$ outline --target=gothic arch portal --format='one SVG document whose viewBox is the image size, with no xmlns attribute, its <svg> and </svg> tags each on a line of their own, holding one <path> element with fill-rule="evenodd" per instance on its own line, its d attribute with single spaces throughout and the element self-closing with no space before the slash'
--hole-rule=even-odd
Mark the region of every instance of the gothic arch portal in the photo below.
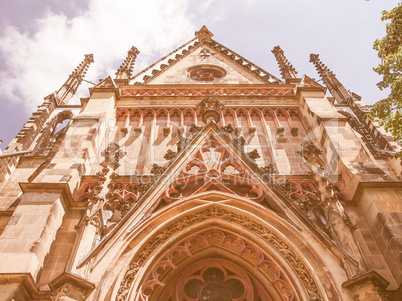
<svg viewBox="0 0 402 301">
<path fill-rule="evenodd" d="M 99 296 L 106 300 L 132 301 L 143 300 L 173 301 L 178 300 L 202 300 L 200 296 L 205 296 L 207 287 L 221 288 L 221 292 L 227 300 L 338 300 L 330 299 L 326 295 L 336 296 L 333 284 L 326 272 L 326 265 L 341 265 L 335 256 L 323 247 L 319 248 L 305 241 L 301 233 L 305 230 L 298 230 L 287 221 L 272 211 L 261 210 L 260 205 L 238 197 L 215 191 L 209 191 L 200 195 L 186 199 L 161 209 L 140 225 L 127 237 L 126 248 L 118 255 L 101 281 Z M 230 279 L 237 279 L 245 289 L 240 292 L 232 292 Z M 221 280 L 210 283 L 204 275 L 205 271 L 222 275 Z M 190 279 L 198 279 L 198 282 L 188 283 Z"/>
</svg>

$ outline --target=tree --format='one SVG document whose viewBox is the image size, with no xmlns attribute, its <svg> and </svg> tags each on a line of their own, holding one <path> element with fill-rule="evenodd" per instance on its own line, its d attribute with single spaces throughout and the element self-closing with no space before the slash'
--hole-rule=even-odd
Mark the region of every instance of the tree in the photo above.
<svg viewBox="0 0 402 301">
<path fill-rule="evenodd" d="M 380 124 L 384 126 L 386 130 L 389 130 L 399 144 L 402 144 L 402 1 L 396 7 L 389 11 L 382 11 L 382 21 L 389 21 L 386 25 L 386 35 L 381 39 L 377 39 L 374 43 L 374 49 L 378 51 L 378 55 L 382 62 L 373 70 L 384 77 L 377 85 L 381 89 L 390 88 L 392 93 L 386 98 L 369 107 L 371 108 L 370 118 L 374 119 L 377 118 L 380 120 Z"/>
</svg>

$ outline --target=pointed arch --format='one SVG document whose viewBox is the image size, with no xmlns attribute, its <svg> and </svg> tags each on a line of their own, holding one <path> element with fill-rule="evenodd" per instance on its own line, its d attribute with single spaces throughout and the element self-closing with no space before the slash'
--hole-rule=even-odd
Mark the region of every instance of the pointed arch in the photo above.
<svg viewBox="0 0 402 301">
<path fill-rule="evenodd" d="M 280 300 L 327 300 L 326 291 L 335 290 L 324 269 L 326 264 L 335 265 L 340 263 L 328 251 L 319 250 L 305 242 L 300 232 L 284 219 L 272 211 L 262 210 L 262 207 L 250 201 L 223 193 L 208 192 L 195 198 L 188 198 L 178 203 L 164 208 L 139 225 L 126 236 L 126 247 L 111 267 L 112 273 L 106 275 L 102 282 L 112 284 L 111 279 L 119 275 L 113 286 L 99 288 L 113 296 L 110 300 L 142 300 L 139 295 L 146 289 L 149 296 L 149 288 L 156 289 L 158 297 L 173 278 L 178 277 L 193 263 L 209 258 L 215 253 L 218 260 L 239 262 L 239 270 L 254 275 L 262 288 L 275 290 L 267 292 L 273 296 L 282 296 Z M 199 243 L 187 240 L 193 236 L 198 237 Z M 207 231 L 221 234 L 217 237 L 207 235 Z M 273 285 L 274 280 L 279 281 L 277 286 Z M 120 266 L 119 272 L 113 269 Z M 260 272 L 254 272 L 257 266 Z M 268 277 L 269 272 L 273 278 Z M 327 254 L 319 254 L 321 251 Z M 225 239 L 222 244 L 223 235 Z M 257 264 L 258 259 L 261 264 Z"/>
</svg>

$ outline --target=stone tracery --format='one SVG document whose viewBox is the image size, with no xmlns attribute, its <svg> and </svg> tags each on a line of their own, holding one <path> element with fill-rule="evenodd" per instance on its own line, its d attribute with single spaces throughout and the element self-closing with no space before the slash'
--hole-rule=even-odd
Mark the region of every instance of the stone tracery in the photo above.
<svg viewBox="0 0 402 301">
<path fill-rule="evenodd" d="M 229 221 L 257 235 L 276 249 L 292 267 L 298 276 L 311 300 L 322 300 L 320 296 L 320 292 L 311 273 L 303 262 L 290 246 L 269 229 L 245 216 L 231 212 L 218 206 L 214 206 L 182 218 L 171 224 L 164 229 L 159 233 L 153 235 L 151 239 L 142 246 L 131 261 L 125 273 L 120 285 L 116 298 L 117 301 L 122 301 L 126 300 L 130 292 L 132 284 L 140 268 L 149 258 L 152 252 L 159 246 L 163 244 L 174 234 L 196 223 L 210 219 L 220 219 Z"/>
<path fill-rule="evenodd" d="M 297 300 L 291 284 L 288 281 L 278 266 L 268 258 L 266 254 L 255 245 L 244 239 L 236 235 L 217 229 L 211 229 L 191 236 L 170 249 L 154 266 L 148 277 L 143 283 L 141 292 L 143 300 L 149 300 L 158 286 L 163 291 L 166 284 L 161 279 L 165 277 L 167 273 L 174 273 L 180 263 L 196 253 L 207 249 L 216 248 L 221 248 L 225 250 L 233 256 L 240 256 L 252 266 L 254 266 L 254 273 L 258 272 L 264 275 L 271 286 L 277 294 L 281 295 L 284 300 Z M 227 272 L 228 264 L 217 264 L 220 260 L 217 258 L 212 265 L 210 264 L 198 271 L 190 264 L 186 263 L 190 268 L 186 269 L 180 276 L 181 279 L 177 285 L 174 281 L 169 285 L 172 290 L 177 292 L 176 296 L 178 300 L 255 300 L 257 292 L 249 278 L 251 276 L 246 273 L 239 275 L 237 271 L 242 268 L 238 266 L 232 267 L 230 272 Z M 268 291 L 259 291 L 259 297 L 263 300 L 269 300 L 270 298 Z M 211 279 L 211 275 L 204 275 L 209 272 L 219 274 L 215 279 Z M 215 299 L 203 299 L 203 297 L 210 298 L 215 294 Z M 163 294 L 165 300 L 169 298 L 159 291 L 158 295 Z M 195 266 L 200 267 L 199 262 Z M 218 295 L 222 299 L 216 299 Z M 237 289 L 233 287 L 237 285 Z M 168 287 L 165 291 L 169 291 Z"/>
</svg>

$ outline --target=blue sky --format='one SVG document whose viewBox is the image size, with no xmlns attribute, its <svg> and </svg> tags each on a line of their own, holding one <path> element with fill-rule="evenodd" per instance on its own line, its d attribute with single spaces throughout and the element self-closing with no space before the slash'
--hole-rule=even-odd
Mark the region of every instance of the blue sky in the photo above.
<svg viewBox="0 0 402 301">
<path fill-rule="evenodd" d="M 309 59 L 309 53 L 318 53 L 323 62 L 333 71 L 346 88 L 362 96 L 365 104 L 371 104 L 387 96 L 388 91 L 380 91 L 375 84 L 381 79 L 372 69 L 379 63 L 376 52 L 372 47 L 374 40 L 385 35 L 385 25 L 381 20 L 381 11 L 390 9 L 398 3 L 394 0 L 369 1 L 361 0 L 212 0 L 169 0 L 128 1 L 118 0 L 73 0 L 69 1 L 55 0 L 6 0 L 1 2 L 0 13 L 0 137 L 4 142 L 0 148 L 4 148 L 17 133 L 46 95 L 58 90 L 86 53 L 93 53 L 96 61 L 91 66 L 86 79 L 93 82 L 108 75 L 113 75 L 131 46 L 136 46 L 141 52 L 137 59 L 135 73 L 194 37 L 194 33 L 205 24 L 214 34 L 214 39 L 276 76 L 281 77 L 276 62 L 271 52 L 273 46 L 280 45 L 300 76 L 306 74 L 314 78 L 319 78 Z M 74 101 L 79 103 L 79 97 L 88 96 L 88 86 L 83 85 Z"/>
</svg>

